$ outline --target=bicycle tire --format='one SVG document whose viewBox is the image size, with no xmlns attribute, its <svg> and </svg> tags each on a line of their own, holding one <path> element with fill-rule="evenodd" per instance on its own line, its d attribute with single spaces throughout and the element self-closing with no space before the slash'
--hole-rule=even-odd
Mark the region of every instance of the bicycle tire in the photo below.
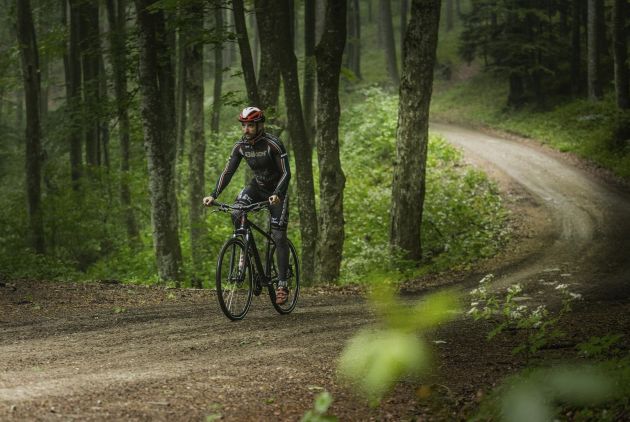
<svg viewBox="0 0 630 422">
<path fill-rule="evenodd" d="M 246 315 L 251 305 L 253 289 L 253 284 L 251 267 L 251 263 L 246 253 L 243 241 L 239 238 L 231 238 L 223 246 L 219 254 L 216 271 L 216 288 L 218 301 L 223 312 L 230 320 L 234 321 L 243 319 Z M 244 264 L 239 270 L 239 262 L 242 255 Z"/>
<path fill-rule="evenodd" d="M 288 314 L 292 312 L 297 304 L 299 295 L 300 285 L 300 274 L 299 259 L 295 248 L 291 241 L 288 239 L 289 253 L 288 284 L 289 292 L 289 296 L 286 303 L 282 305 L 276 304 L 276 300 L 275 289 L 276 291 L 278 281 L 275 254 L 275 244 L 272 248 L 271 255 L 271 274 L 272 284 L 269 285 L 269 295 L 273 306 L 278 313 L 283 314 Z"/>
</svg>

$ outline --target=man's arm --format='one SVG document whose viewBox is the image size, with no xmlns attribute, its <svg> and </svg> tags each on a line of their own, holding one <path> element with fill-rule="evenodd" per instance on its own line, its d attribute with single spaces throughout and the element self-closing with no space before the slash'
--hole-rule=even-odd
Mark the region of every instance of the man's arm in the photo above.
<svg viewBox="0 0 630 422">
<path fill-rule="evenodd" d="M 231 153 L 226 165 L 217 182 L 211 196 L 216 199 L 221 192 L 225 189 L 229 183 L 233 175 L 236 171 L 240 163 L 242 156 L 239 143 L 234 145 Z"/>
<path fill-rule="evenodd" d="M 289 183 L 291 176 L 288 155 L 283 145 L 279 142 L 273 140 L 269 140 L 276 165 L 280 169 L 282 173 L 277 185 L 272 195 L 279 195 L 284 198 L 288 189 Z"/>
</svg>

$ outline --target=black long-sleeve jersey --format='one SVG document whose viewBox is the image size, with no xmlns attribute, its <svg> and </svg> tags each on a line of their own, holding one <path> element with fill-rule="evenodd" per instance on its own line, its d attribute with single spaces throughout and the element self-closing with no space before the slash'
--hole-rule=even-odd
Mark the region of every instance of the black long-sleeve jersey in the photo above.
<svg viewBox="0 0 630 422">
<path fill-rule="evenodd" d="M 262 189 L 285 198 L 291 176 L 288 157 L 285 147 L 277 137 L 267 133 L 264 133 L 252 144 L 243 137 L 234 145 L 227 163 L 211 195 L 215 198 L 225 189 L 239 165 L 243 157 L 254 173 L 253 181 Z"/>
</svg>

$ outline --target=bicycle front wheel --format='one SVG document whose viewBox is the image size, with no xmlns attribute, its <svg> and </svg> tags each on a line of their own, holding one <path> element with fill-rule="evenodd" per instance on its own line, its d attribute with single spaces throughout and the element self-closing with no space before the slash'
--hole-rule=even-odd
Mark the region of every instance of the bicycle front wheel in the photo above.
<svg viewBox="0 0 630 422">
<path fill-rule="evenodd" d="M 300 272 L 298 256 L 294 246 L 290 240 L 288 240 L 289 252 L 289 257 L 287 273 L 287 281 L 289 292 L 287 300 L 284 304 L 280 305 L 276 304 L 276 299 L 275 290 L 277 286 L 278 279 L 277 262 L 275 258 L 275 254 L 276 250 L 274 245 L 271 255 L 272 257 L 271 267 L 272 275 L 271 273 L 272 283 L 269 287 L 269 293 L 272 304 L 278 313 L 283 314 L 288 314 L 294 309 L 297 303 L 300 289 Z"/>
<path fill-rule="evenodd" d="M 225 243 L 220 252 L 217 264 L 216 277 L 216 285 L 218 301 L 223 312 L 230 320 L 240 320 L 244 318 L 248 311 L 251 304 L 253 288 L 251 265 L 245 249 L 242 239 L 236 238 L 232 238 Z"/>
</svg>

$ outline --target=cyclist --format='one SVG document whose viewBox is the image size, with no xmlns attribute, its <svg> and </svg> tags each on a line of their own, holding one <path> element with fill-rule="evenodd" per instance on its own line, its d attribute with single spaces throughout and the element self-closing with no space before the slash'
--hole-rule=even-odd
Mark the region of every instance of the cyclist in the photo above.
<svg viewBox="0 0 630 422">
<path fill-rule="evenodd" d="M 287 302 L 288 294 L 287 272 L 288 266 L 289 250 L 286 231 L 289 217 L 287 190 L 291 176 L 289 166 L 289 159 L 285 148 L 278 138 L 266 132 L 264 126 L 265 117 L 263 111 L 256 107 L 245 107 L 237 118 L 241 123 L 243 136 L 233 147 L 227 163 L 216 184 L 214 191 L 202 200 L 205 206 L 210 206 L 227 186 L 243 158 L 247 163 L 254 173 L 253 179 L 241 190 L 236 199 L 236 203 L 245 205 L 268 200 L 270 205 L 272 236 L 276 246 L 276 251 L 278 271 L 278 286 L 276 292 L 276 304 L 281 305 Z M 240 222 L 241 212 L 234 212 L 232 216 L 234 223 L 237 228 Z"/>
</svg>

